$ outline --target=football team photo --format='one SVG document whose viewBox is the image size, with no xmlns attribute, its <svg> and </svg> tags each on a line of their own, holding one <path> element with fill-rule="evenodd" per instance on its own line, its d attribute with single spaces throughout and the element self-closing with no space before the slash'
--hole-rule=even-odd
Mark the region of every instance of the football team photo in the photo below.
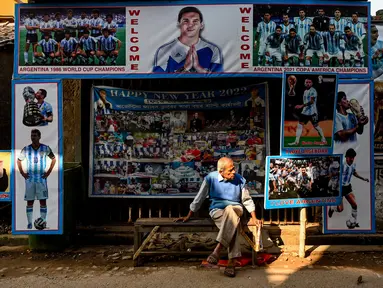
<svg viewBox="0 0 383 288">
<path fill-rule="evenodd" d="M 112 66 L 116 65 L 120 66 L 124 66 L 126 62 L 125 47 L 125 35 L 126 17 L 124 8 L 105 8 L 101 9 L 93 8 L 59 8 L 33 9 L 22 8 L 20 12 L 19 27 L 19 37 L 20 41 L 19 52 L 19 66 L 84 66 L 89 65 L 93 66 L 106 65 Z"/>
<path fill-rule="evenodd" d="M 287 148 L 299 148 L 332 147 L 335 106 L 335 102 L 337 90 L 337 74 L 322 74 L 306 73 L 302 74 L 292 73 L 294 74 L 286 73 L 283 82 L 284 87 L 283 100 L 283 115 L 282 122 L 283 128 L 282 149 Z"/>
<path fill-rule="evenodd" d="M 253 32 L 254 37 L 253 50 L 253 66 L 302 67 L 368 67 L 368 38 L 366 34 L 367 20 L 367 8 L 358 6 L 338 6 L 302 5 L 254 5 L 253 19 L 254 23 Z"/>
</svg>

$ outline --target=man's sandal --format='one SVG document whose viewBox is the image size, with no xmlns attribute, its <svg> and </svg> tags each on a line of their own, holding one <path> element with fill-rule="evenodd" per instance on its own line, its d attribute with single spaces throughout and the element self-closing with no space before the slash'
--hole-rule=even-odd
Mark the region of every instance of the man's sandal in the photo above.
<svg viewBox="0 0 383 288">
<path fill-rule="evenodd" d="M 235 266 L 231 265 L 229 266 L 227 266 L 224 271 L 224 275 L 228 276 L 229 277 L 235 277 L 236 273 L 235 272 Z"/>
<path fill-rule="evenodd" d="M 207 261 L 208 263 L 213 265 L 217 265 L 219 261 L 219 257 L 217 257 L 217 255 L 213 253 L 209 255 L 207 259 Z"/>
</svg>

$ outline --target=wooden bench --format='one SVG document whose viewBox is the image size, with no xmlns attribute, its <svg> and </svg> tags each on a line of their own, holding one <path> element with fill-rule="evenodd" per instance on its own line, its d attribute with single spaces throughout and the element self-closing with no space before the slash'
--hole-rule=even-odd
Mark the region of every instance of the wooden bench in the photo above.
<svg viewBox="0 0 383 288">
<path fill-rule="evenodd" d="M 186 255 L 195 256 L 208 255 L 213 251 L 144 251 L 145 247 L 153 237 L 157 233 L 165 232 L 170 233 L 175 233 L 218 232 L 219 230 L 211 219 L 192 219 L 187 222 L 174 222 L 174 219 L 168 218 L 140 218 L 135 221 L 134 228 L 134 254 L 133 258 L 134 262 L 134 266 L 138 266 L 142 265 L 142 257 L 147 256 L 174 255 Z M 241 230 L 241 234 L 253 249 L 252 250 L 252 260 L 254 265 L 256 257 L 256 247 L 252 240 Z"/>
</svg>

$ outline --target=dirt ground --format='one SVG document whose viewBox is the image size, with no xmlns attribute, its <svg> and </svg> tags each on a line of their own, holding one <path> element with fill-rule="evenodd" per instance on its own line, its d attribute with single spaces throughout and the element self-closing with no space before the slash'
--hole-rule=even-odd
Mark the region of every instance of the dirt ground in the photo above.
<svg viewBox="0 0 383 288">
<path fill-rule="evenodd" d="M 383 287 L 383 253 L 342 253 L 323 255 L 311 255 L 304 259 L 299 259 L 295 253 L 284 253 L 276 257 L 272 263 L 266 264 L 261 267 L 253 267 L 249 266 L 239 269 L 235 280 L 223 276 L 223 269 L 200 268 L 202 258 L 194 258 L 164 257 L 147 259 L 143 267 L 133 267 L 132 256 L 133 249 L 129 247 L 111 246 L 113 247 L 94 247 L 68 250 L 64 253 L 38 253 L 16 247 L 4 252 L 0 248 L 0 287 L 111 287 L 152 287 L 161 285 L 165 287 L 200 287 L 204 286 L 219 287 L 232 283 L 239 287 L 305 287 L 309 286 L 314 287 Z M 358 284 L 358 279 L 362 275 L 362 283 Z"/>
</svg>

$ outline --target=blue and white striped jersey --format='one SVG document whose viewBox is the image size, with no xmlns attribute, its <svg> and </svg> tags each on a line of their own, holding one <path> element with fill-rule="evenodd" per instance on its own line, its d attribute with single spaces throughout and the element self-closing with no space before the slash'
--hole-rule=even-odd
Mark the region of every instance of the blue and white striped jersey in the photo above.
<svg viewBox="0 0 383 288">
<path fill-rule="evenodd" d="M 105 23 L 104 21 L 103 28 L 112 29 L 118 28 L 118 24 L 117 26 L 116 22 L 113 21 L 110 23 L 106 21 Z M 110 32 L 110 35 L 115 36 L 116 34 L 116 32 Z"/>
<path fill-rule="evenodd" d="M 343 33 L 344 33 L 344 31 L 345 27 L 349 25 L 349 21 L 344 18 L 339 18 L 341 19 L 337 20 L 334 18 L 330 20 L 330 26 L 331 24 L 335 25 L 335 30 L 340 32 Z"/>
<path fill-rule="evenodd" d="M 283 36 L 281 35 L 278 36 L 275 32 L 267 37 L 267 42 L 266 40 L 267 47 L 272 48 L 280 48 L 281 44 L 283 41 Z"/>
<path fill-rule="evenodd" d="M 336 115 L 335 125 L 335 129 L 334 133 L 336 133 L 343 130 L 348 130 L 350 129 L 355 128 L 358 122 L 356 116 L 352 113 L 347 113 L 347 115 L 344 115 L 337 112 Z M 356 133 L 355 133 L 348 137 L 350 142 L 354 142 L 358 139 Z M 335 136 L 335 141 L 339 143 L 342 142 L 336 137 Z"/>
<path fill-rule="evenodd" d="M 50 113 L 51 115 L 53 112 L 52 105 L 44 101 L 42 104 L 37 104 L 41 114 L 42 115 L 45 117 L 48 117 Z M 44 122 L 39 125 L 40 126 L 47 126 L 48 124 L 48 122 Z"/>
<path fill-rule="evenodd" d="M 47 42 L 45 39 L 40 40 L 38 43 L 42 48 L 42 51 L 45 53 L 50 53 L 55 52 L 55 47 L 56 47 L 58 43 L 55 40 L 50 38 Z"/>
<path fill-rule="evenodd" d="M 345 35 L 344 35 L 343 39 L 345 43 L 345 50 L 348 51 L 361 51 L 362 49 L 362 43 L 360 39 L 355 35 L 350 35 L 352 36 L 348 37 Z"/>
<path fill-rule="evenodd" d="M 40 29 L 49 29 L 54 27 L 51 21 L 46 21 L 48 22 L 43 21 L 41 22 L 40 23 Z"/>
<path fill-rule="evenodd" d="M 331 175 L 331 179 L 334 180 L 338 180 L 339 178 L 339 165 L 338 161 L 337 163 L 338 168 L 336 168 L 336 162 L 335 164 L 334 162 L 330 164 L 329 169 L 329 174 Z"/>
<path fill-rule="evenodd" d="M 310 32 L 306 34 L 304 40 L 305 49 L 315 50 L 319 51 L 319 50 L 323 52 L 324 50 L 324 45 L 323 38 L 320 33 L 317 32 L 313 35 L 312 36 Z"/>
<path fill-rule="evenodd" d="M 383 41 L 379 40 L 378 39 L 374 46 L 371 47 L 370 54 L 372 58 L 375 54 L 377 54 L 375 59 L 372 59 L 372 62 L 373 70 L 377 70 L 383 68 L 383 52 L 382 54 L 383 48 Z"/>
<path fill-rule="evenodd" d="M 366 32 L 365 28 L 364 23 L 358 21 L 357 23 L 351 22 L 347 25 L 351 28 L 351 30 L 355 35 L 361 39 L 362 39 L 366 36 Z"/>
<path fill-rule="evenodd" d="M 66 38 L 62 39 L 60 45 L 63 49 L 63 51 L 68 53 L 73 52 L 75 51 L 77 44 L 78 43 L 76 39 L 72 37 L 71 37 L 67 40 Z"/>
<path fill-rule="evenodd" d="M 304 39 L 305 35 L 310 31 L 310 25 L 312 24 L 312 20 L 308 18 L 306 18 L 302 19 L 299 17 L 295 19 L 295 26 L 297 33 L 301 38 L 302 39 Z"/>
<path fill-rule="evenodd" d="M 333 35 L 329 32 L 323 32 L 322 35 L 324 42 L 325 51 L 328 53 L 333 55 L 339 53 L 340 50 L 341 52 L 341 47 L 345 48 L 344 47 L 344 41 L 341 33 L 336 31 Z"/>
<path fill-rule="evenodd" d="M 304 92 L 303 97 L 303 103 L 306 104 L 310 102 L 312 97 L 313 99 L 314 97 L 314 103 L 310 105 L 303 108 L 302 113 L 302 114 L 310 116 L 311 115 L 318 114 L 317 107 L 317 92 L 315 88 L 311 87 L 310 89 L 306 89 Z"/>
<path fill-rule="evenodd" d="M 72 18 L 70 19 L 67 18 L 63 20 L 64 23 L 64 27 L 69 30 L 72 31 L 77 28 L 77 20 L 74 18 Z"/>
<path fill-rule="evenodd" d="M 56 20 L 52 21 L 52 27 L 55 28 L 63 29 L 65 28 L 64 21 L 62 20 Z"/>
<path fill-rule="evenodd" d="M 87 37 L 89 38 L 81 37 L 81 40 L 80 38 L 79 43 L 81 47 L 84 51 L 95 51 L 96 49 L 97 39 L 91 36 Z"/>
<path fill-rule="evenodd" d="M 182 43 L 177 39 L 176 39 L 162 46 L 157 50 L 155 55 L 154 62 L 153 72 L 175 72 L 184 67 L 186 57 L 190 48 L 190 47 Z M 198 42 L 195 46 L 197 52 L 199 63 L 203 68 L 209 71 L 214 72 L 221 72 L 223 69 L 223 58 L 220 49 L 216 45 L 205 40 L 200 38 Z"/>
<path fill-rule="evenodd" d="M 34 149 L 32 145 L 25 146 L 22 150 L 18 158 L 21 161 L 27 160 L 27 168 L 25 172 L 29 174 L 29 178 L 25 181 L 31 182 L 40 183 L 45 183 L 47 180 L 42 177 L 45 171 L 47 164 L 47 157 L 52 159 L 55 157 L 50 147 L 41 143 L 38 149 Z"/>
<path fill-rule="evenodd" d="M 117 38 L 110 35 L 106 38 L 104 36 L 100 36 L 98 37 L 99 45 L 101 51 L 112 51 L 116 49 L 116 44 L 119 40 Z"/>
<path fill-rule="evenodd" d="M 267 23 L 263 21 L 262 21 L 258 23 L 256 33 L 257 31 L 258 38 L 261 42 L 262 39 L 265 43 L 266 41 L 268 36 L 275 32 L 276 27 L 276 23 L 273 21 L 271 21 Z"/>
<path fill-rule="evenodd" d="M 351 184 L 351 181 L 352 177 L 356 170 L 356 165 L 354 162 L 352 165 L 348 165 L 345 159 L 343 165 L 342 182 L 342 186 L 347 186 Z"/>
<path fill-rule="evenodd" d="M 98 27 L 98 26 L 102 27 L 104 22 L 102 18 L 98 17 L 100 18 L 91 18 L 89 22 L 89 25 L 94 27 Z M 96 35 L 101 34 L 101 30 L 95 29 L 91 29 L 91 33 L 94 35 Z"/>
<path fill-rule="evenodd" d="M 30 19 L 32 18 L 27 18 L 24 23 L 26 27 L 27 26 L 35 27 L 40 25 L 40 23 L 36 18 Z M 31 30 L 27 30 L 27 34 L 35 34 L 37 33 L 37 29 L 33 29 Z"/>
<path fill-rule="evenodd" d="M 287 54 L 289 53 L 296 54 L 300 54 L 301 52 L 301 50 L 300 50 L 303 45 L 303 42 L 300 36 L 298 35 L 297 35 L 293 38 L 289 35 L 287 35 L 282 43 L 282 47 L 286 52 L 287 50 Z"/>
<path fill-rule="evenodd" d="M 304 175 L 301 173 L 299 173 L 298 177 L 297 175 L 297 179 L 301 184 L 305 184 L 305 185 L 311 182 L 311 178 L 310 177 L 307 173 Z"/>
<path fill-rule="evenodd" d="M 295 28 L 295 25 L 292 23 L 288 23 L 286 26 L 285 23 L 283 23 L 280 25 L 282 28 L 282 34 L 285 38 L 289 33 L 290 29 Z"/>
<path fill-rule="evenodd" d="M 79 28 L 79 31 L 80 32 L 84 32 L 85 30 L 85 28 L 80 28 L 81 27 L 86 27 L 88 24 L 89 26 L 90 20 L 86 18 L 81 18 L 77 20 L 77 24 Z"/>
</svg>

